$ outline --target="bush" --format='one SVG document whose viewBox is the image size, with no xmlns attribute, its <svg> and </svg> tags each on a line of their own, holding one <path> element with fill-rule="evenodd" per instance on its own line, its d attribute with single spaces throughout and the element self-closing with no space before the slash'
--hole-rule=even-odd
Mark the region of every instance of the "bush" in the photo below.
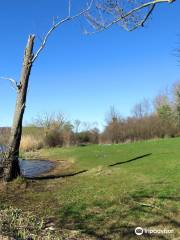
<svg viewBox="0 0 180 240">
<path fill-rule="evenodd" d="M 99 130 L 95 128 L 93 129 L 88 131 L 84 131 L 77 133 L 76 134 L 76 138 L 77 144 L 89 144 L 87 143 L 94 144 L 98 144 L 99 142 Z"/>
<path fill-rule="evenodd" d="M 88 131 L 83 131 L 85 132 L 80 132 L 76 134 L 77 143 L 81 145 L 82 144 L 86 144 L 90 142 L 90 138 L 89 133 Z"/>
<path fill-rule="evenodd" d="M 49 130 L 46 134 L 44 138 L 44 142 L 45 146 L 50 147 L 62 146 L 63 144 L 63 137 L 61 133 L 55 129 L 50 129 L 52 130 Z"/>
</svg>

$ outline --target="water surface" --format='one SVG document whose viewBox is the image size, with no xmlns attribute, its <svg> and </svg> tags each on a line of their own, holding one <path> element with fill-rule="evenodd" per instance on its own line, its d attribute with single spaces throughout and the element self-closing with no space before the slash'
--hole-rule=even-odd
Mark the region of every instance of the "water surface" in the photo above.
<svg viewBox="0 0 180 240">
<path fill-rule="evenodd" d="M 20 158 L 20 166 L 22 175 L 26 177 L 36 177 L 44 173 L 49 171 L 54 167 L 54 163 L 50 161 L 46 160 L 21 160 Z"/>
</svg>

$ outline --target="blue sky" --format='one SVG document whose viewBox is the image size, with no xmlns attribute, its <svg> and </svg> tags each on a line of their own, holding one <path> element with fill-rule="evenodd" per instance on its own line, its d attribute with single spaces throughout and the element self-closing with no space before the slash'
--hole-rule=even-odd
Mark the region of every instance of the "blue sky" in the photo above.
<svg viewBox="0 0 180 240">
<path fill-rule="evenodd" d="M 27 101 L 27 106 L 24 118 L 24 123 L 29 122 L 39 114 L 46 112 L 55 112 L 62 111 L 71 119 L 78 119 L 91 122 L 96 121 L 102 125 L 104 121 L 106 113 L 111 105 L 115 106 L 123 116 L 129 115 L 134 104 L 140 101 L 144 98 L 152 98 L 159 93 L 159 91 L 171 85 L 176 81 L 180 80 L 180 68 L 173 53 L 178 44 L 178 34 L 180 34 L 180 2 L 178 1 L 173 4 L 163 4 L 159 5 L 154 13 L 152 18 L 145 27 L 129 33 L 118 27 L 114 27 L 104 32 L 88 36 L 82 34 L 83 21 L 72 22 L 64 25 L 55 32 L 49 41 L 46 48 L 41 55 L 33 67 L 31 75 Z M 34 33 L 40 37 L 49 27 L 52 21 L 53 16 L 65 16 L 67 10 L 65 0 L 31 0 L 31 6 L 28 1 L 20 0 L 0 0 L 0 27 L 1 31 L 0 46 L 0 76 L 10 76 L 14 78 L 19 79 L 24 48 L 29 34 Z M 16 93 L 10 86 L 9 82 L 0 80 L 0 126 L 6 126 L 11 124 L 15 102 Z M 37 45 L 40 43 L 37 36 Z M 76 7 L 77 2 L 73 1 Z M 77 5 L 81 5 L 80 0 Z"/>
</svg>

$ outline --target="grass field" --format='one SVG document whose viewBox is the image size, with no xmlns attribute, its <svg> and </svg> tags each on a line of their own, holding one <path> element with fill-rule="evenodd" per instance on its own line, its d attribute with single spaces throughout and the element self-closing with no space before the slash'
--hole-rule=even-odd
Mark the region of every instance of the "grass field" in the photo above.
<svg viewBox="0 0 180 240">
<path fill-rule="evenodd" d="M 178 239 L 180 224 L 179 218 L 180 196 L 180 138 L 155 140 L 118 145 L 94 145 L 83 147 L 44 149 L 35 154 L 47 159 L 56 160 L 66 160 L 71 162 L 70 167 L 64 170 L 63 173 L 76 172 L 86 170 L 84 173 L 71 177 L 48 180 L 26 181 L 22 184 L 17 181 L 8 184 L 6 188 L 1 187 L 0 201 L 14 207 L 20 208 L 24 211 L 30 211 L 39 216 L 46 217 L 50 217 L 54 222 L 57 229 L 69 229 L 78 232 L 78 238 L 71 239 L 85 239 L 80 236 L 84 234 L 89 237 L 88 239 L 110 239 L 114 240 L 125 239 Z M 160 229 L 173 230 L 173 233 L 144 235 L 139 238 L 134 234 L 134 229 L 139 226 L 150 229 Z"/>
</svg>

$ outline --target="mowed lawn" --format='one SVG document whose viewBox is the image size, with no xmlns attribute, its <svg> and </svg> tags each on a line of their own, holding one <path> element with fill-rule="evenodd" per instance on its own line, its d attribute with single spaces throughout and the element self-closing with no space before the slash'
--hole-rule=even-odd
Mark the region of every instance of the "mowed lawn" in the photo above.
<svg viewBox="0 0 180 240">
<path fill-rule="evenodd" d="M 57 228 L 76 230 L 89 236 L 96 239 L 136 239 L 134 229 L 139 226 L 144 228 L 173 230 L 175 232 L 166 234 L 144 235 L 140 239 L 171 239 L 180 236 L 180 215 L 179 211 L 180 207 L 180 138 L 170 138 L 172 139 L 155 140 L 116 145 L 92 145 L 84 147 L 61 148 L 47 149 L 40 150 L 38 154 L 44 158 L 55 160 L 66 160 L 72 163 L 70 168 L 66 169 L 64 173 L 75 172 L 86 170 L 86 172 L 70 177 L 48 180 L 28 181 L 25 187 L 21 186 L 18 181 L 8 184 L 6 191 L 1 190 L 0 201 L 8 203 L 25 211 L 29 210 L 40 216 L 51 217 L 55 222 Z"/>
</svg>

